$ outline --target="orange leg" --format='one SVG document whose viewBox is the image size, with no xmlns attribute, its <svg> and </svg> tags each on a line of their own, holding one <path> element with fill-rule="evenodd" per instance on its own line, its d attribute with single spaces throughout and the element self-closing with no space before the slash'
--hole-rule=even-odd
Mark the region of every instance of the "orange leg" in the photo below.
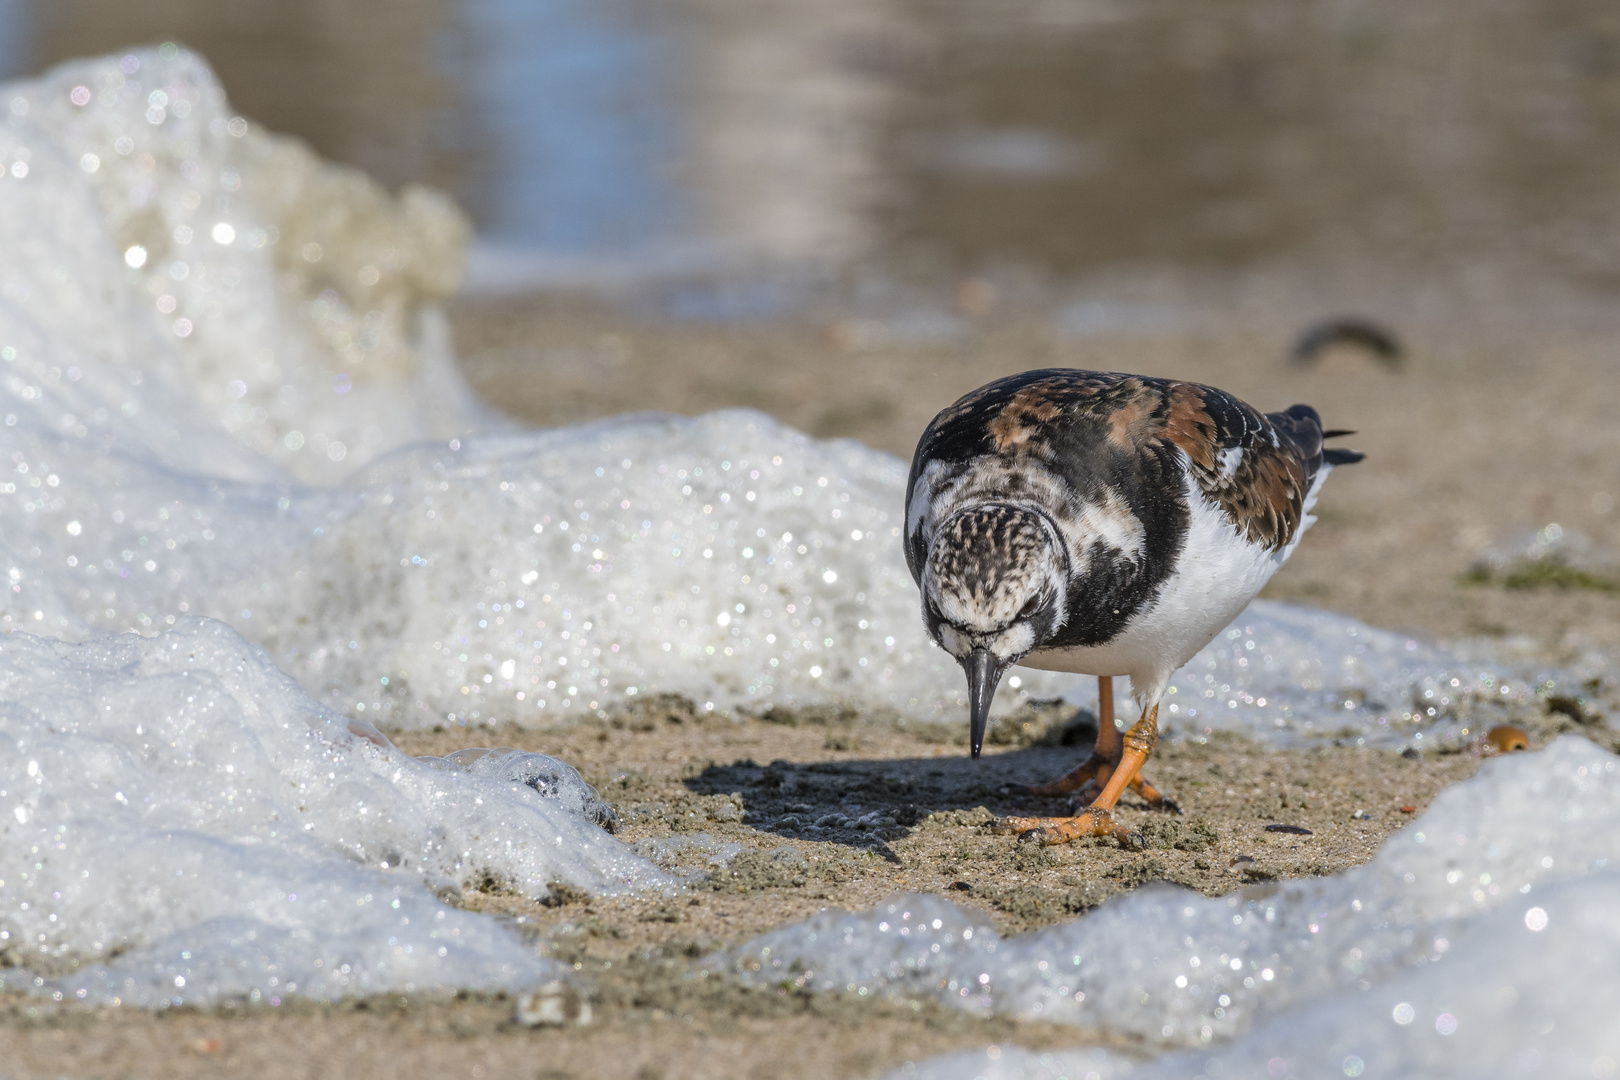
<svg viewBox="0 0 1620 1080">
<path fill-rule="evenodd" d="M 994 824 L 994 831 L 1001 833 L 1016 833 L 1021 841 L 1054 844 L 1068 842 L 1084 836 L 1111 835 L 1127 846 L 1140 847 L 1140 838 L 1127 826 L 1115 822 L 1110 813 L 1125 790 L 1138 780 L 1138 772 L 1157 744 L 1157 705 L 1147 710 L 1124 736 L 1122 753 L 1098 796 L 1080 813 L 1072 817 L 1037 818 L 1017 817 L 1001 819 Z"/>
<path fill-rule="evenodd" d="M 1038 796 L 1054 796 L 1068 794 L 1092 783 L 1105 783 L 1120 759 L 1121 743 L 1120 734 L 1114 722 L 1114 706 L 1112 677 L 1099 677 L 1098 732 L 1093 751 L 1078 767 L 1057 780 L 1024 788 L 1025 793 Z"/>
<path fill-rule="evenodd" d="M 1023 793 L 1036 796 L 1054 796 L 1078 792 L 1081 799 L 1092 800 L 1104 789 L 1122 758 L 1124 747 L 1121 733 L 1116 726 L 1114 716 L 1113 678 L 1109 676 L 1099 676 L 1098 733 L 1093 751 L 1078 767 L 1057 780 L 1024 788 Z M 1131 777 L 1128 787 L 1151 806 L 1178 812 L 1178 808 L 1155 787 L 1138 774 Z"/>
</svg>

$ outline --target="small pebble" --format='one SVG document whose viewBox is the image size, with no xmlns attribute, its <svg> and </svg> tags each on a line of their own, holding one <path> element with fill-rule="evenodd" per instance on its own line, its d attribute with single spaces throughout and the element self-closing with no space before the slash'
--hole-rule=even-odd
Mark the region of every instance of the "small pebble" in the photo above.
<svg viewBox="0 0 1620 1080">
<path fill-rule="evenodd" d="M 1482 748 L 1489 753 L 1504 753 L 1528 750 L 1529 746 L 1528 735 L 1520 728 L 1509 725 L 1502 725 L 1491 728 L 1485 735 Z"/>
<path fill-rule="evenodd" d="M 571 1025 L 583 1026 L 592 1022 L 591 1002 L 571 984 L 561 981 L 553 981 L 520 996 L 517 1001 L 515 1017 L 518 1023 L 531 1027 L 557 1027 Z"/>
<path fill-rule="evenodd" d="M 1415 813 L 1417 808 L 1415 805 L 1407 804 L 1408 805 L 1403 805 L 1398 808 L 1400 813 L 1407 814 Z"/>
<path fill-rule="evenodd" d="M 1313 835 L 1313 831 L 1300 826 L 1289 824 L 1275 823 L 1264 826 L 1264 831 L 1300 835 Z"/>
</svg>

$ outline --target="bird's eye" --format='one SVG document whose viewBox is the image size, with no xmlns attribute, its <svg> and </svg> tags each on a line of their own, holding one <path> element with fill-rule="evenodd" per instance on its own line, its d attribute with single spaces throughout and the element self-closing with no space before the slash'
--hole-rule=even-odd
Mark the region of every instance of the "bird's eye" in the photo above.
<svg viewBox="0 0 1620 1080">
<path fill-rule="evenodd" d="M 1028 619 L 1034 614 L 1040 605 L 1039 601 L 1039 597 L 1034 597 L 1027 602 L 1020 611 L 1018 615 L 1018 619 Z"/>
</svg>

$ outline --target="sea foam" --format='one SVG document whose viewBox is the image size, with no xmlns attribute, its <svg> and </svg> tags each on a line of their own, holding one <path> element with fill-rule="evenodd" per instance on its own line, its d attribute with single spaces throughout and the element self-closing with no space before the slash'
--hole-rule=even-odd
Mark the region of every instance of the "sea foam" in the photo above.
<svg viewBox="0 0 1620 1080">
<path fill-rule="evenodd" d="M 711 969 L 749 983 L 933 1000 L 976 1012 L 1048 1020 L 1138 1041 L 1140 1054 L 962 1055 L 920 1069 L 929 1077 L 1360 1075 L 1480 1075 L 1494 1061 L 1545 1062 L 1556 1075 L 1600 1075 L 1606 1053 L 1613 1069 L 1620 990 L 1612 975 L 1620 953 L 1611 907 L 1620 893 L 1620 758 L 1577 736 L 1564 736 L 1543 752 L 1490 761 L 1475 778 L 1445 790 L 1422 817 L 1389 839 L 1371 863 L 1330 878 L 1289 881 L 1210 899 L 1170 885 L 1144 887 L 1071 923 L 1001 939 L 982 917 L 935 897 L 902 895 L 865 914 L 831 913 L 759 937 L 711 960 Z"/>
<path fill-rule="evenodd" d="M 373 728 L 326 711 L 231 628 L 211 620 L 189 619 L 157 637 L 119 635 L 70 644 L 13 632 L 0 643 L 0 929 L 0 958 L 23 971 L 0 974 L 0 983 L 82 1000 L 150 1005 L 238 998 L 266 1002 L 294 992 L 323 999 L 386 991 L 518 986 L 545 976 L 550 966 L 507 927 L 448 906 L 435 893 L 496 883 L 538 898 L 559 882 L 597 893 L 658 885 L 672 880 L 603 831 L 596 796 L 567 764 L 537 754 L 463 754 L 460 760 L 421 760 L 402 754 Z"/>
</svg>

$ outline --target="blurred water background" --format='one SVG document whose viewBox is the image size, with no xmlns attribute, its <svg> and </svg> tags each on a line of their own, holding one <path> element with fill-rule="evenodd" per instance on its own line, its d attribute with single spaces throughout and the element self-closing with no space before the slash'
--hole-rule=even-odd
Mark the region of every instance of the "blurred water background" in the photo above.
<svg viewBox="0 0 1620 1080">
<path fill-rule="evenodd" d="M 470 285 L 488 290 L 703 274 L 807 280 L 858 272 L 921 280 L 995 270 L 1074 280 L 1117 266 L 1171 265 L 1199 270 L 1362 263 L 1452 272 L 1505 263 L 1605 291 L 1620 280 L 1620 10 L 1599 0 L 1224 0 L 1015 0 L 991 6 L 959 0 L 767 0 L 749 5 L 697 0 L 0 0 L 0 78 L 34 73 L 64 59 L 172 38 L 208 56 L 240 110 L 394 186 L 416 179 L 450 190 L 474 217 L 480 234 Z"/>
</svg>

